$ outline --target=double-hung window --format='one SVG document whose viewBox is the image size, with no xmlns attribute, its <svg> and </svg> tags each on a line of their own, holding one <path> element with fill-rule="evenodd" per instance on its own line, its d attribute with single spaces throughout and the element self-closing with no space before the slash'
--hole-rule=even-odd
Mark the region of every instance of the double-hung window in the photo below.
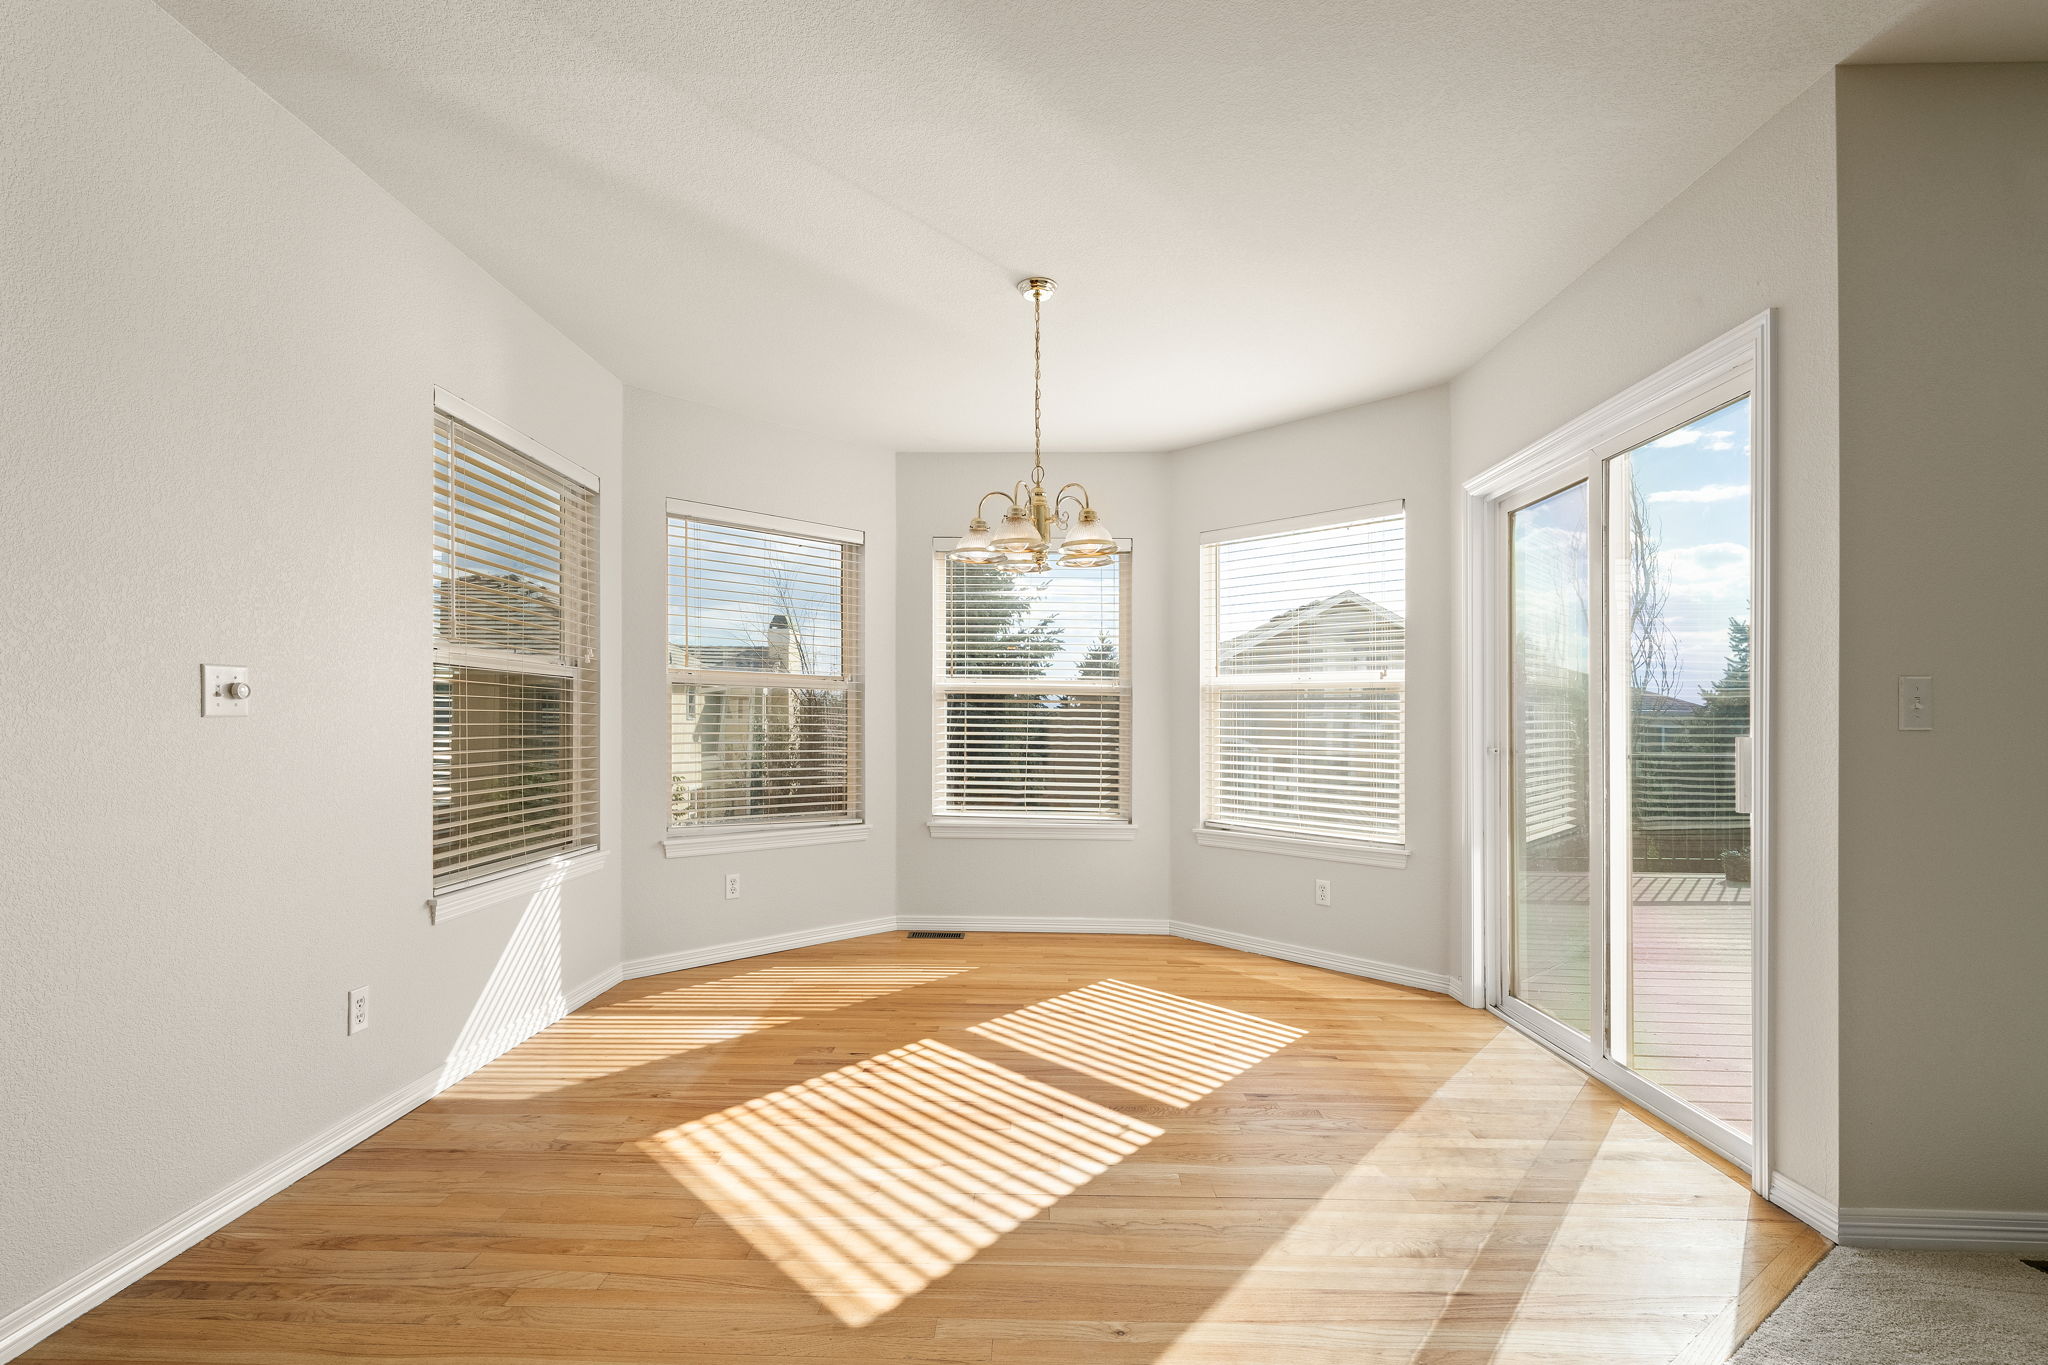
<svg viewBox="0 0 2048 1365">
<path fill-rule="evenodd" d="M 1400 852 L 1404 830 L 1405 519 L 1402 504 L 1393 503 L 1209 533 L 1202 544 L 1201 742 L 1204 842 L 1257 846 L 1262 836 L 1281 849 L 1302 841 Z"/>
<path fill-rule="evenodd" d="M 671 856 L 728 848 L 733 842 L 704 836 L 738 835 L 744 847 L 752 830 L 765 842 L 811 842 L 830 835 L 821 827 L 858 825 L 862 821 L 860 619 L 863 532 L 671 499 L 669 508 L 668 657 L 671 729 Z"/>
<path fill-rule="evenodd" d="M 934 693 L 936 834 L 971 824 L 1128 824 L 1131 699 L 1126 653 L 1128 552 L 1101 566 L 1015 574 L 995 565 L 959 562 L 936 554 L 937 616 Z"/>
<path fill-rule="evenodd" d="M 439 410 L 435 418 L 432 785 L 434 886 L 436 894 L 598 845 L 598 775 L 596 479 L 565 461 L 504 442 Z"/>
</svg>

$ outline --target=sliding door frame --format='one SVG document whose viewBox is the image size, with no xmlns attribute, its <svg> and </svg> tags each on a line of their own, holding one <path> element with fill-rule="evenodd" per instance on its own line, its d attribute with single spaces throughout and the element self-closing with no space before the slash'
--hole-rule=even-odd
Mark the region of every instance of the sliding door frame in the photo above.
<svg viewBox="0 0 2048 1365">
<path fill-rule="evenodd" d="M 1467 911 L 1464 1003 L 1488 1009 L 1622 1095 L 1748 1171 L 1757 1192 L 1767 1193 L 1770 1164 L 1772 798 L 1770 576 L 1772 476 L 1771 315 L 1767 310 L 1464 483 L 1465 704 L 1462 722 Z M 1589 479 L 1589 514 L 1605 502 L 1605 460 L 1640 439 L 1643 428 L 1688 402 L 1714 406 L 1731 382 L 1746 379 L 1751 401 L 1751 611 L 1752 1039 L 1753 1123 L 1748 1142 L 1643 1079 L 1607 1055 L 1605 991 L 1595 990 L 1590 1047 L 1574 1031 L 1509 998 L 1508 844 L 1510 821 L 1506 515 L 1546 482 L 1563 489 L 1581 472 Z M 1608 980 L 1608 891 L 1594 888 L 1589 970 L 1597 962 L 1596 983 Z M 1590 796 L 1606 822 L 1609 755 L 1593 754 Z M 1607 549 L 1590 546 L 1597 588 Z M 1590 705 L 1604 706 L 1605 682 L 1594 684 Z M 1593 611 L 1604 617 L 1603 600 L 1595 596 Z"/>
</svg>

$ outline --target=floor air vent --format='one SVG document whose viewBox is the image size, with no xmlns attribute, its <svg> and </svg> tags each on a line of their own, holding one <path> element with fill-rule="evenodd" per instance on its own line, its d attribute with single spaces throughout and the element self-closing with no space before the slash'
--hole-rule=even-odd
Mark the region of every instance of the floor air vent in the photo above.
<svg viewBox="0 0 2048 1365">
<path fill-rule="evenodd" d="M 913 939 L 961 939 L 965 937 L 964 931 L 947 931 L 915 930 L 907 932 L 906 937 Z"/>
</svg>

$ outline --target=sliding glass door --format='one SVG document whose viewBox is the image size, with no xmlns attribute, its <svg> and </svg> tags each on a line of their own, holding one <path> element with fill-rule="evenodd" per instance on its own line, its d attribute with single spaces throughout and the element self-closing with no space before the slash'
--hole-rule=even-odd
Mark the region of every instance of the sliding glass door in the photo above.
<svg viewBox="0 0 2048 1365">
<path fill-rule="evenodd" d="M 1503 787 L 1498 1007 L 1510 1019 L 1729 1151 L 1748 1152 L 1753 1124 L 1752 960 L 1754 936 L 1749 777 L 1752 558 L 1753 400 L 1743 384 L 1729 382 L 1588 449 L 1540 483 L 1498 499 L 1505 571 L 1501 578 Z"/>
</svg>

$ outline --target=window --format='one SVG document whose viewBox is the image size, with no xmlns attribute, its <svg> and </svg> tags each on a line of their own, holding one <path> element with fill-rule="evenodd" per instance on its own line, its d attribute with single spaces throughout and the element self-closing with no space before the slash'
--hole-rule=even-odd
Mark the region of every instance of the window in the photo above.
<svg viewBox="0 0 2048 1365">
<path fill-rule="evenodd" d="M 671 705 L 671 827 L 679 837 L 721 828 L 858 823 L 863 818 L 860 767 L 861 708 L 859 607 L 863 533 L 686 502 L 669 502 L 669 610 L 668 671 Z M 687 838 L 671 842 L 671 852 L 688 851 Z"/>
<path fill-rule="evenodd" d="M 1405 629 L 1404 510 L 1396 503 L 1211 534 L 1203 543 L 1202 752 L 1205 828 L 1301 839 L 1399 845 L 1403 842 L 1403 738 Z"/>
<path fill-rule="evenodd" d="M 436 892 L 598 845 L 595 479 L 556 458 L 543 462 L 439 410 L 435 422 L 435 507 L 433 541 L 433 873 Z"/>
<path fill-rule="evenodd" d="M 1128 747 L 1130 695 L 1124 647 L 1127 552 L 1098 568 L 1064 568 L 1039 574 L 1012 574 L 997 566 L 951 561 L 936 555 L 940 622 L 936 643 L 934 704 L 936 733 L 935 811 L 939 816 L 1011 821 L 1128 822 L 1129 813 Z"/>
</svg>

